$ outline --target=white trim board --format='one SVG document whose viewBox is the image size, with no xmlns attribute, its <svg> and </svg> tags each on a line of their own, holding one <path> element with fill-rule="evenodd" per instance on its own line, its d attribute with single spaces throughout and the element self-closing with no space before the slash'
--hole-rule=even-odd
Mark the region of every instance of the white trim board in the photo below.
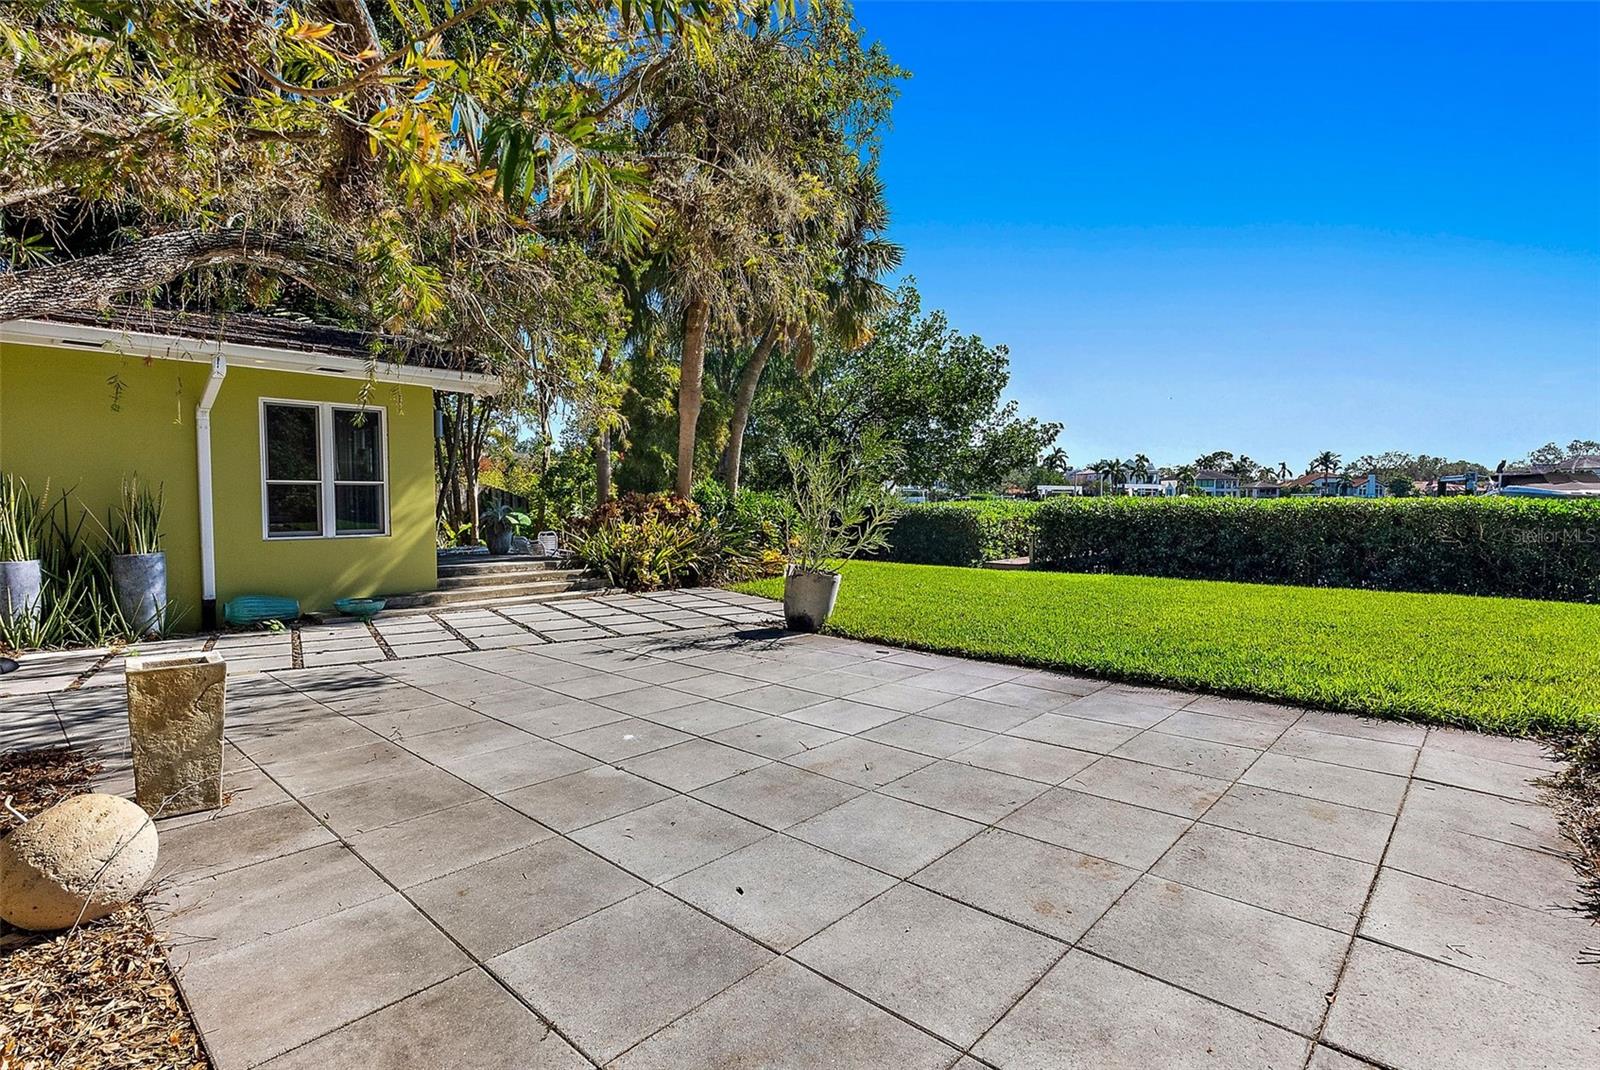
<svg viewBox="0 0 1600 1070">
<path fill-rule="evenodd" d="M 501 381 L 493 375 L 379 361 L 371 362 L 350 357 L 195 338 L 40 320 L 20 320 L 0 324 L 0 343 L 27 344 L 82 351 L 100 351 L 111 354 L 212 364 L 216 355 L 224 357 L 231 368 L 257 368 L 323 376 L 424 386 L 441 391 L 485 395 L 497 392 Z"/>
</svg>

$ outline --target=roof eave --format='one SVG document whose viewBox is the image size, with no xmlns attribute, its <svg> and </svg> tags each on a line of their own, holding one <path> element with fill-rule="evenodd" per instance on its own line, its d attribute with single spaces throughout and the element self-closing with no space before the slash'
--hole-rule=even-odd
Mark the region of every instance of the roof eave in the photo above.
<svg viewBox="0 0 1600 1070">
<path fill-rule="evenodd" d="M 485 395 L 497 392 L 501 384 L 498 377 L 488 374 L 382 361 L 368 361 L 330 354 L 60 322 L 26 319 L 0 324 L 0 342 L 82 350 L 96 350 L 147 358 L 209 363 L 219 354 L 231 365 L 341 378 L 364 379 L 426 387 L 441 391 Z"/>
</svg>

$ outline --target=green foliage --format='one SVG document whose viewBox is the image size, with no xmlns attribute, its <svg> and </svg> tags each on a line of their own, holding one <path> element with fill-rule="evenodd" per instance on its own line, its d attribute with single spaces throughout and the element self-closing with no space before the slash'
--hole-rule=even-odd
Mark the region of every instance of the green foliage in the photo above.
<svg viewBox="0 0 1600 1070">
<path fill-rule="evenodd" d="M 160 530 L 164 509 L 164 485 L 158 485 L 152 490 L 149 484 L 135 476 L 122 482 L 119 499 L 108 519 L 107 529 L 111 546 L 115 553 L 133 555 L 161 552 L 161 536 Z"/>
<path fill-rule="evenodd" d="M 1040 506 L 1038 502 L 997 500 L 910 505 L 897 519 L 889 535 L 889 544 L 882 556 L 887 560 L 908 563 L 971 566 L 998 559 L 1029 555 L 1032 549 L 1033 529 L 1032 519 Z"/>
<path fill-rule="evenodd" d="M 13 475 L 2 475 L 0 479 L 0 561 L 29 561 L 40 557 L 40 535 L 45 513 L 44 503 L 49 488 L 37 499 L 32 496 L 24 479 Z"/>
<path fill-rule="evenodd" d="M 636 520 L 613 519 L 568 535 L 568 547 L 592 571 L 604 579 L 607 585 L 633 591 L 672 587 L 694 582 L 701 562 L 700 533 L 695 523 L 658 514 L 647 514 Z"/>
<path fill-rule="evenodd" d="M 829 440 L 813 451 L 794 446 L 785 451 L 791 479 L 790 500 L 792 511 L 784 520 L 784 543 L 791 570 L 809 572 L 834 572 L 839 564 L 861 554 L 879 553 L 887 544 L 888 531 L 900 509 L 900 502 L 886 482 L 903 457 L 899 446 L 888 441 L 874 428 L 851 447 Z"/>
<path fill-rule="evenodd" d="M 1018 416 L 1015 404 L 1002 400 L 1009 378 L 1009 358 L 1005 346 L 988 346 L 980 337 L 955 332 L 942 312 L 924 312 L 913 279 L 896 289 L 892 304 L 865 346 L 849 347 L 824 339 L 811 374 L 803 377 L 789 362 L 771 367 L 758 399 L 745 447 L 752 486 L 777 487 L 787 480 L 783 452 L 792 443 L 814 449 L 828 439 L 851 441 L 875 425 L 904 447 L 903 459 L 892 477 L 901 484 L 924 486 L 942 483 L 957 491 L 996 489 L 1013 470 L 1032 468 L 1060 432 L 1060 425 Z"/>
<path fill-rule="evenodd" d="M 1090 499 L 1052 499 L 1037 512 L 1034 563 L 1039 568 L 1319 586 L 1441 592 L 1600 602 L 1600 501 L 1474 497 L 1359 500 L 1333 498 L 1257 501 L 1216 498 L 1146 499 L 1105 497 Z"/>
<path fill-rule="evenodd" d="M 501 502 L 494 505 L 485 510 L 480 510 L 479 519 L 480 535 L 485 538 L 496 537 L 507 532 L 528 532 L 533 518 L 505 503 Z"/>
<path fill-rule="evenodd" d="M 1600 725 L 1600 662 L 1593 657 L 1594 636 L 1600 633 L 1600 607 L 1524 600 L 1222 583 L 1137 577 L 1001 571 L 858 562 L 849 566 L 828 631 L 849 637 L 1144 683 L 1510 733 Z M 778 598 L 781 578 L 741 585 L 741 590 Z"/>
<path fill-rule="evenodd" d="M 37 554 L 41 562 L 42 583 L 40 611 L 37 620 L 15 617 L 9 625 L 0 624 L 0 649 L 20 650 L 104 646 L 130 638 L 132 633 L 114 598 L 109 556 L 118 551 L 104 538 L 94 542 L 85 537 L 85 526 L 95 518 L 88 510 L 73 511 L 67 492 L 47 506 L 39 506 Z M 170 621 L 159 621 L 158 631 L 165 632 Z"/>
<path fill-rule="evenodd" d="M 612 501 L 588 517 L 569 522 L 564 540 L 576 557 L 611 586 L 640 590 L 731 581 L 772 571 L 779 558 L 774 543 L 777 534 L 776 521 L 763 511 L 764 503 L 755 495 L 741 504 L 721 499 L 704 508 L 695 502 L 667 494 L 631 494 Z"/>
</svg>

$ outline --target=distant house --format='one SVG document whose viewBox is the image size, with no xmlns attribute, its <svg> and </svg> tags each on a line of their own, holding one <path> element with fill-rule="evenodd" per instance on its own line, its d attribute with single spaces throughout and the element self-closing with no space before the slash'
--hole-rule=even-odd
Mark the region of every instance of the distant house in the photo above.
<svg viewBox="0 0 1600 1070">
<path fill-rule="evenodd" d="M 1102 475 L 1090 469 L 1071 469 L 1062 475 L 1062 482 L 1058 484 L 1041 484 L 1035 488 L 1035 495 L 1040 498 L 1059 496 L 1081 496 L 1087 493 L 1087 489 L 1102 484 Z"/>
<path fill-rule="evenodd" d="M 1525 496 L 1592 497 L 1600 495 L 1600 455 L 1585 455 L 1551 465 L 1534 465 L 1504 470 L 1496 481 L 1502 493 L 1518 493 Z"/>
<path fill-rule="evenodd" d="M 296 597 L 307 611 L 327 610 L 337 597 L 413 593 L 437 588 L 434 449 L 434 392 L 491 393 L 498 379 L 441 352 L 363 333 L 263 315 L 206 315 L 130 309 L 108 314 L 77 314 L 0 324 L 0 464 L 37 491 L 71 489 L 77 503 L 103 517 L 129 476 L 162 486 L 166 505 L 163 529 L 170 598 L 183 626 L 213 622 L 217 605 L 243 593 Z"/>
<path fill-rule="evenodd" d="M 1375 472 L 1360 476 L 1335 473 L 1329 474 L 1310 472 L 1280 484 L 1280 493 L 1287 495 L 1299 494 L 1326 497 L 1348 497 L 1375 498 L 1383 496 L 1385 492 Z"/>
<path fill-rule="evenodd" d="M 1194 486 L 1197 491 L 1206 495 L 1226 497 L 1238 497 L 1242 495 L 1241 478 L 1237 475 L 1222 470 L 1200 469 L 1194 474 Z"/>
<path fill-rule="evenodd" d="M 1251 482 L 1242 483 L 1240 488 L 1243 496 L 1254 499 L 1274 499 L 1280 497 L 1282 490 L 1282 485 L 1276 480 L 1260 480 Z"/>
</svg>

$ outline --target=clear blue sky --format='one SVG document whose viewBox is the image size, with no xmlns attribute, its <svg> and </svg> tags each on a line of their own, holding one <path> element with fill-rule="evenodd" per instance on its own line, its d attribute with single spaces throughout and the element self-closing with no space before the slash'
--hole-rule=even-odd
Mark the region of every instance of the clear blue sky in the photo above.
<svg viewBox="0 0 1600 1070">
<path fill-rule="evenodd" d="M 857 0 L 858 19 L 910 71 L 882 157 L 897 237 L 929 307 L 945 308 L 956 328 L 1011 347 L 1012 392 L 1028 413 L 1067 424 L 1061 443 L 1077 464 L 1142 452 L 1169 464 L 1220 448 L 1298 467 L 1322 448 L 1353 457 L 1390 448 L 1495 462 L 1553 439 L 1600 438 L 1600 7 L 1587 4 L 1026 4 Z"/>
</svg>

